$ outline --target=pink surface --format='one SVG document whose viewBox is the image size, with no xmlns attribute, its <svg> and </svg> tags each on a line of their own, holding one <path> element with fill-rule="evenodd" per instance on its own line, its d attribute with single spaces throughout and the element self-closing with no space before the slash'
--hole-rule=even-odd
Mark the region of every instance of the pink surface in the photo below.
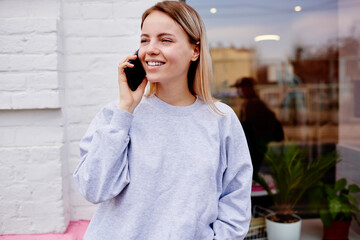
<svg viewBox="0 0 360 240">
<path fill-rule="evenodd" d="M 64 233 L 52 233 L 42 234 L 10 235 L 0 235 L 0 239 L 3 240 L 82 240 L 84 234 L 86 230 L 89 223 L 89 221 L 84 220 L 80 220 L 75 222 L 71 221 L 67 229 Z"/>
</svg>

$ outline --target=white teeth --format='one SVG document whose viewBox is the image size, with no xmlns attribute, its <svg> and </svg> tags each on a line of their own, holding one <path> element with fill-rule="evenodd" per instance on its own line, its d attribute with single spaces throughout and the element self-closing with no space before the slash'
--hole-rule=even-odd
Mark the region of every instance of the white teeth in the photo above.
<svg viewBox="0 0 360 240">
<path fill-rule="evenodd" d="M 148 62 L 148 65 L 151 66 L 159 66 L 163 64 L 164 63 L 158 62 Z"/>
</svg>

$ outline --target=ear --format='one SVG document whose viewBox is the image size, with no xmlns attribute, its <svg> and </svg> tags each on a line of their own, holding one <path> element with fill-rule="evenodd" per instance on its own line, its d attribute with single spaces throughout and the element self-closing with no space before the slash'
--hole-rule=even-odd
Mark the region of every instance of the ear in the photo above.
<svg viewBox="0 0 360 240">
<path fill-rule="evenodd" d="M 195 45 L 194 43 L 193 57 L 192 55 L 191 61 L 195 61 L 199 58 L 200 50 L 199 42 L 198 41 Z"/>
</svg>

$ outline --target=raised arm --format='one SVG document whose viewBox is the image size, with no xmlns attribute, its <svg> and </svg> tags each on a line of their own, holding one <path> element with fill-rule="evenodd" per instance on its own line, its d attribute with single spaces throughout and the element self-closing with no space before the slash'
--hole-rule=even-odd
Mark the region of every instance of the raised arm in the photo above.
<svg viewBox="0 0 360 240">
<path fill-rule="evenodd" d="M 74 173 L 74 177 L 80 193 L 89 201 L 93 203 L 97 203 L 105 201 L 114 197 L 120 193 L 130 181 L 128 165 L 128 146 L 130 139 L 128 134 L 133 117 L 130 113 L 113 107 L 111 110 L 109 105 L 103 109 L 94 119 L 80 143 L 80 149 L 81 161 Z"/>
<path fill-rule="evenodd" d="M 136 91 L 131 91 L 128 85 L 124 69 L 127 67 L 131 68 L 134 66 L 128 61 L 136 59 L 136 55 L 126 57 L 119 65 L 118 70 L 119 102 L 111 104 L 106 107 L 95 117 L 85 135 L 80 142 L 81 161 L 74 174 L 74 177 L 80 192 L 87 200 L 93 203 L 97 203 L 105 201 L 114 197 L 119 194 L 130 181 L 128 165 L 128 145 L 130 140 L 129 131 L 133 117 L 132 113 L 140 102 L 144 92 L 147 82 L 146 77 Z"/>
</svg>

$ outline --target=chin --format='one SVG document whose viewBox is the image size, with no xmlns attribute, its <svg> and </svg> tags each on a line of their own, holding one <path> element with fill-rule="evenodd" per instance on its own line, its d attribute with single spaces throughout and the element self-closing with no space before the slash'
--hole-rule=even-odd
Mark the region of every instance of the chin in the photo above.
<svg viewBox="0 0 360 240">
<path fill-rule="evenodd" d="M 148 82 L 152 83 L 156 83 L 160 82 L 160 79 L 156 77 L 147 76 L 147 78 Z"/>
</svg>

